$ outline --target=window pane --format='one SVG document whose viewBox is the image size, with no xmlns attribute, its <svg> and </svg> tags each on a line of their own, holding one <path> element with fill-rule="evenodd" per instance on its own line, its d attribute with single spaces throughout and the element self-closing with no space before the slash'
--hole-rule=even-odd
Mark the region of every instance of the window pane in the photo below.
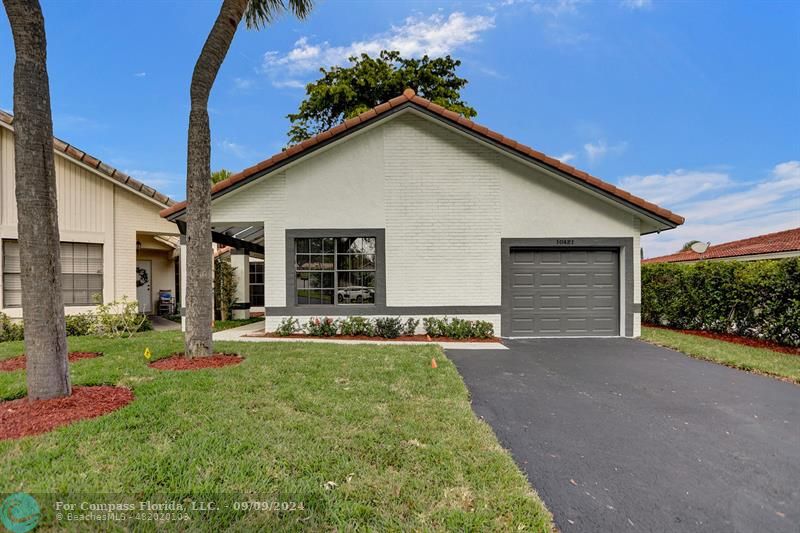
<svg viewBox="0 0 800 533">
<path fill-rule="evenodd" d="M 3 271 L 6 273 L 21 273 L 20 264 L 19 246 L 17 241 L 3 241 Z"/>
<path fill-rule="evenodd" d="M 324 238 L 322 243 L 323 247 L 323 252 L 327 254 L 330 253 L 335 253 L 335 239 L 333 238 Z"/>
<path fill-rule="evenodd" d="M 309 248 L 309 239 L 303 238 L 296 238 L 295 241 L 296 253 L 309 253 L 310 249 Z"/>
<path fill-rule="evenodd" d="M 309 273 L 297 273 L 296 283 L 297 289 L 305 289 L 309 287 Z"/>
<path fill-rule="evenodd" d="M 335 256 L 331 254 L 332 255 L 326 255 L 322 256 L 321 264 L 320 269 L 325 270 L 334 270 L 335 266 Z"/>
<path fill-rule="evenodd" d="M 315 253 L 322 253 L 322 239 L 320 238 L 313 238 L 309 240 L 310 242 L 310 251 L 312 254 Z"/>
<path fill-rule="evenodd" d="M 318 304 L 322 303 L 321 296 L 321 291 L 317 290 L 309 290 L 307 291 L 308 295 L 308 303 L 311 304 Z"/>
<path fill-rule="evenodd" d="M 297 304 L 308 304 L 308 289 L 298 289 L 297 292 Z"/>
<path fill-rule="evenodd" d="M 376 254 L 376 240 L 374 237 L 362 238 L 362 252 L 370 254 Z"/>
<path fill-rule="evenodd" d="M 321 274 L 321 288 L 334 289 L 334 272 L 325 272 Z"/>
<path fill-rule="evenodd" d="M 296 255 L 296 270 L 307 270 L 311 269 L 311 255 Z"/>
<path fill-rule="evenodd" d="M 321 291 L 321 299 L 320 303 L 325 304 L 332 304 L 333 302 L 333 295 L 334 291 L 332 290 L 333 289 L 329 290 L 326 289 Z"/>
<path fill-rule="evenodd" d="M 337 270 L 350 270 L 350 260 L 351 256 L 347 255 L 337 255 Z"/>
<path fill-rule="evenodd" d="M 347 288 L 354 284 L 351 281 L 351 277 L 352 273 L 348 272 L 339 272 L 337 277 L 338 281 L 338 288 Z"/>
</svg>

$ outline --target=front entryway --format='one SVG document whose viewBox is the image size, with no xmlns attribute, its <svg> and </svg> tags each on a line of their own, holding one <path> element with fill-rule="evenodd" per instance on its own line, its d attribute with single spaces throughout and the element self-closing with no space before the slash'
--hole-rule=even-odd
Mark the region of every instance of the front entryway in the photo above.
<svg viewBox="0 0 800 533">
<path fill-rule="evenodd" d="M 615 336 L 620 334 L 619 256 L 618 250 L 578 249 L 561 250 L 550 249 L 520 248 L 511 250 L 510 270 L 507 279 L 510 301 L 511 328 L 510 337 L 556 336 Z"/>
<path fill-rule="evenodd" d="M 136 266 L 136 294 L 140 313 L 152 314 L 152 261 L 148 260 L 138 260 Z"/>
</svg>

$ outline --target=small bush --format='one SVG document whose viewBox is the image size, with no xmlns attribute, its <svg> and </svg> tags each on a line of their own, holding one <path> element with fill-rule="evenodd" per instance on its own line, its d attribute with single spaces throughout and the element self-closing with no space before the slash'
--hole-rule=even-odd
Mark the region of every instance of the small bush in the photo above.
<svg viewBox="0 0 800 533">
<path fill-rule="evenodd" d="M 369 336 L 371 337 L 376 335 L 375 326 L 371 320 L 360 316 L 350 316 L 340 321 L 339 326 L 340 335 L 355 336 Z"/>
<path fill-rule="evenodd" d="M 275 331 L 276 334 L 280 336 L 290 336 L 295 333 L 301 331 L 301 328 L 297 319 L 293 317 L 287 317 L 282 319 Z"/>
<path fill-rule="evenodd" d="M 479 338 L 483 339 L 490 338 L 494 337 L 494 333 L 493 324 L 487 321 L 478 320 L 473 322 L 472 327 L 472 332 L 471 336 L 475 338 Z"/>
<path fill-rule="evenodd" d="M 754 261 L 718 261 L 687 264 L 671 263 L 641 265 L 642 291 L 642 322 L 682 329 L 696 329 L 727 333 L 768 340 L 791 346 L 800 346 L 800 258 Z"/>
<path fill-rule="evenodd" d="M 331 337 L 337 334 L 338 326 L 338 322 L 328 317 L 324 317 L 323 319 L 315 318 L 310 318 L 306 324 L 305 327 L 305 332 L 312 336 L 320 336 Z"/>
<path fill-rule="evenodd" d="M 447 318 L 442 319 L 434 317 L 427 317 L 423 319 L 423 326 L 427 335 L 431 337 L 447 336 Z"/>
<path fill-rule="evenodd" d="M 396 338 L 403 332 L 403 325 L 401 319 L 398 317 L 381 317 L 374 320 L 375 329 L 377 336 L 388 338 Z"/>
<path fill-rule="evenodd" d="M 65 317 L 66 327 L 66 336 L 83 336 L 92 334 L 94 330 L 96 319 L 92 314 L 86 313 L 74 315 L 68 315 Z"/>
<path fill-rule="evenodd" d="M 111 302 L 107 304 L 98 304 L 95 313 L 94 333 L 100 336 L 114 338 L 129 337 L 138 332 L 152 327 L 147 316 L 139 313 L 137 302 L 124 297 L 120 300 Z"/>
<path fill-rule="evenodd" d="M 0 313 L 0 342 L 13 341 L 20 341 L 24 339 L 24 328 L 22 322 L 13 322 L 8 316 L 3 313 Z"/>
<path fill-rule="evenodd" d="M 403 334 L 406 335 L 411 336 L 416 334 L 416 330 L 419 325 L 420 321 L 417 319 L 412 318 L 408 318 L 405 322 L 403 326 Z"/>
</svg>

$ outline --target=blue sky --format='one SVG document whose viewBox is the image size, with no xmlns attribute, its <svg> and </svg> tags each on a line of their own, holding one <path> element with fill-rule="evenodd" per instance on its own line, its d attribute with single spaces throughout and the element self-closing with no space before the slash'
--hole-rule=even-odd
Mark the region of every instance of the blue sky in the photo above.
<svg viewBox="0 0 800 533">
<path fill-rule="evenodd" d="M 478 111 L 477 121 L 688 217 L 685 227 L 642 240 L 647 257 L 670 252 L 690 238 L 716 243 L 800 225 L 800 2 L 678 2 L 653 0 L 563 1 L 518 0 L 469 2 L 351 2 L 319 1 L 311 17 L 303 23 L 285 16 L 260 33 L 241 28 L 219 76 L 211 100 L 213 167 L 239 170 L 273 154 L 286 144 L 287 114 L 295 110 L 303 95 L 302 84 L 315 78 L 316 68 L 342 62 L 350 53 L 396 47 L 407 55 L 450 53 L 464 62 L 459 73 L 471 81 L 462 96 Z M 177 199 L 183 199 L 189 80 L 195 60 L 219 7 L 217 2 L 46 1 L 42 3 L 46 21 L 55 134 Z M 0 108 L 12 109 L 13 44 L 6 17 L 0 17 Z"/>
</svg>

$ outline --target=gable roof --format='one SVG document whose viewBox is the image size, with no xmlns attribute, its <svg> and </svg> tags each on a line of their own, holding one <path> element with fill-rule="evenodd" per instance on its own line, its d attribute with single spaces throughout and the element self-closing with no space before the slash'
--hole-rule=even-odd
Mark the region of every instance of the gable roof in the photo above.
<svg viewBox="0 0 800 533">
<path fill-rule="evenodd" d="M 291 147 L 214 185 L 212 189 L 212 198 L 230 191 L 236 187 L 290 162 L 318 148 L 328 144 L 382 117 L 407 107 L 413 107 L 458 128 L 473 134 L 484 140 L 522 157 L 543 165 L 569 179 L 665 222 L 672 227 L 683 224 L 684 218 L 656 205 L 586 173 L 482 126 L 415 94 L 412 89 L 406 89 L 403 94 L 375 107 L 332 128 Z M 175 218 L 186 208 L 186 201 L 182 201 L 160 212 L 162 217 Z"/>
<path fill-rule="evenodd" d="M 75 161 L 83 164 L 113 180 L 122 186 L 144 195 L 167 207 L 174 205 L 175 201 L 165 195 L 109 165 L 81 150 L 53 136 L 54 151 L 64 155 Z M 13 130 L 13 115 L 0 110 L 0 121 Z"/>
<path fill-rule="evenodd" d="M 754 255 L 796 251 L 800 251 L 800 227 L 787 230 L 748 238 L 717 245 L 709 246 L 705 253 L 699 254 L 691 250 L 676 253 L 643 260 L 643 263 L 660 263 L 694 261 L 712 259 L 731 258 Z"/>
</svg>

